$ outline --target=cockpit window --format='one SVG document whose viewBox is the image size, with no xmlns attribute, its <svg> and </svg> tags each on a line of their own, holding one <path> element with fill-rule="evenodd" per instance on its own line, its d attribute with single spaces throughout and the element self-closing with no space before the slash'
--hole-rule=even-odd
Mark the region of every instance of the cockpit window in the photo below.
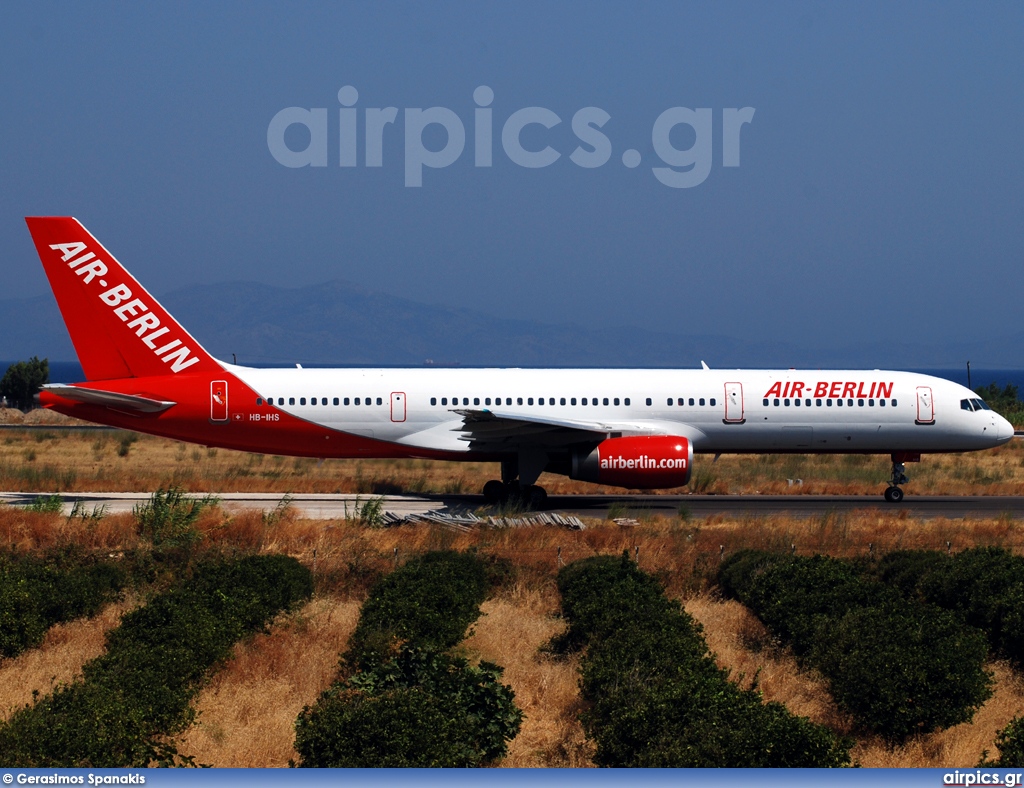
<svg viewBox="0 0 1024 788">
<path fill-rule="evenodd" d="M 972 403 L 970 399 L 963 399 L 960 401 L 961 409 L 971 412 L 970 411 L 974 410 Z"/>
<path fill-rule="evenodd" d="M 975 410 L 990 410 L 990 407 L 981 399 L 972 399 L 971 401 L 975 408 Z"/>
</svg>

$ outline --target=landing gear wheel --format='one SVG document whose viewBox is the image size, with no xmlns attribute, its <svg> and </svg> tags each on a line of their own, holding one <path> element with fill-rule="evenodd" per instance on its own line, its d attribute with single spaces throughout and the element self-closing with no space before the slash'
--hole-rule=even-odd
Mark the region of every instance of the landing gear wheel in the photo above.
<svg viewBox="0 0 1024 788">
<path fill-rule="evenodd" d="M 507 489 L 505 484 L 498 480 L 491 480 L 486 482 L 483 488 L 482 493 L 486 503 L 491 504 L 496 504 L 501 502 L 507 498 Z"/>
<path fill-rule="evenodd" d="M 900 503 L 904 497 L 904 492 L 898 487 L 892 486 L 887 488 L 884 494 L 885 500 L 892 503 Z"/>
<path fill-rule="evenodd" d="M 543 508 L 546 503 L 547 498 L 547 494 L 544 488 L 534 485 L 529 485 L 522 490 L 522 499 L 530 508 L 535 510 Z"/>
</svg>

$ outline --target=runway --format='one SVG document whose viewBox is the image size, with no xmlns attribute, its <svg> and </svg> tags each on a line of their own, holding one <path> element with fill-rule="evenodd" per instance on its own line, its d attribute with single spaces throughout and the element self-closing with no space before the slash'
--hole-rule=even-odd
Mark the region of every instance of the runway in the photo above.
<svg viewBox="0 0 1024 788">
<path fill-rule="evenodd" d="M 914 518 L 967 518 L 1024 517 L 1024 496 L 914 496 L 909 493 L 901 504 L 889 504 L 880 496 L 768 495 L 634 495 L 550 496 L 545 511 L 603 519 L 609 515 L 634 517 L 650 514 L 704 518 L 714 515 L 737 517 L 757 517 L 783 515 L 795 517 L 820 517 L 832 512 L 861 512 L 879 515 L 905 513 Z M 398 516 L 440 511 L 451 512 L 477 511 L 485 506 L 480 495 L 416 495 L 296 494 L 287 497 L 287 501 L 301 516 L 314 519 L 341 519 L 357 516 L 358 510 L 372 500 L 383 499 L 383 510 Z M 127 512 L 151 499 L 148 493 L 96 493 L 62 493 L 64 513 L 69 516 L 76 505 L 87 514 L 102 507 L 107 513 Z M 216 493 L 222 507 L 229 512 L 248 510 L 271 511 L 282 504 L 286 496 L 279 493 Z M 50 493 L 0 492 L 0 503 L 22 506 Z"/>
</svg>

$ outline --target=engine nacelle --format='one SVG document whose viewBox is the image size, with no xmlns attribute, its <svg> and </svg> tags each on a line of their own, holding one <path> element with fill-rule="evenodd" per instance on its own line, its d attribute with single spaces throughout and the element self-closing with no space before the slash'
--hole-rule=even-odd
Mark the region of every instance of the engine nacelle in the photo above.
<svg viewBox="0 0 1024 788">
<path fill-rule="evenodd" d="M 688 438 L 674 436 L 632 436 L 604 440 L 590 452 L 577 452 L 572 457 L 570 478 L 621 487 L 648 489 L 677 487 L 688 484 L 692 470 L 693 450 Z"/>
</svg>

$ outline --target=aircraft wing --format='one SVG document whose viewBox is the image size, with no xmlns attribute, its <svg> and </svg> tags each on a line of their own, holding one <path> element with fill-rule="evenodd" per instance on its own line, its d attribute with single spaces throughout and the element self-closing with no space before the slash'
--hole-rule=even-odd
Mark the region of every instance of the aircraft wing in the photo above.
<svg viewBox="0 0 1024 788">
<path fill-rule="evenodd" d="M 661 434 L 662 430 L 656 425 L 639 422 L 605 421 L 571 419 L 486 409 L 452 409 L 463 418 L 461 423 L 451 429 L 461 433 L 458 440 L 468 442 L 473 450 L 495 449 L 518 444 L 528 444 L 537 446 L 554 447 L 585 443 L 595 443 L 611 436 Z"/>
<path fill-rule="evenodd" d="M 124 411 L 133 411 L 143 413 L 159 413 L 175 405 L 175 402 L 158 400 L 138 395 L 131 395 L 62 384 L 46 384 L 42 388 L 62 398 L 90 404 L 104 406 Z"/>
</svg>

